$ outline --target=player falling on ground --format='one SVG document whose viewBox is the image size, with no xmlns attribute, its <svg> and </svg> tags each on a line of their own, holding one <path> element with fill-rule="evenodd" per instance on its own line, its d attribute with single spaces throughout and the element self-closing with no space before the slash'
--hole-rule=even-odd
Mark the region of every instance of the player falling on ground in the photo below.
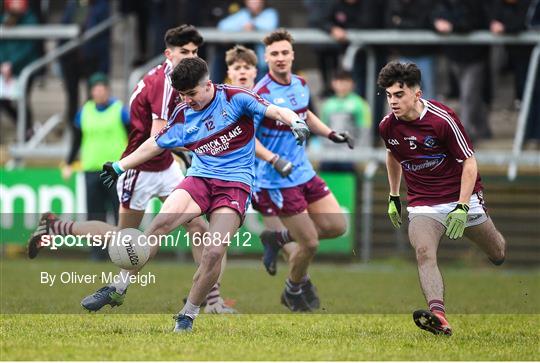
<svg viewBox="0 0 540 363">
<path fill-rule="evenodd" d="M 48 234 L 82 234 L 102 232 L 106 227 L 112 230 L 128 228 L 138 228 L 151 199 L 158 196 L 163 202 L 184 177 L 179 165 L 174 160 L 170 151 L 166 150 L 160 154 L 122 175 L 119 179 L 116 187 L 120 203 L 118 228 L 112 226 L 91 222 L 66 222 L 56 219 L 54 215 L 47 213 L 42 216 L 38 229 L 29 242 L 29 256 L 34 259 L 39 252 L 41 236 Z M 188 25 L 181 25 L 166 32 L 164 39 L 166 49 L 164 53 L 166 59 L 164 63 L 152 69 L 138 84 L 130 98 L 130 117 L 132 125 L 127 147 L 122 156 L 127 156 L 135 150 L 145 141 L 164 127 L 173 109 L 180 101 L 178 93 L 171 85 L 170 76 L 175 66 L 184 58 L 197 57 L 197 53 L 204 40 L 195 27 Z M 121 270 L 120 274 L 123 278 L 116 279 L 117 283 L 102 288 L 82 300 L 81 305 L 89 311 L 97 311 L 108 304 L 114 307 L 122 304 L 129 284 L 129 275 L 138 273 L 137 270 Z M 208 296 L 205 311 L 209 313 L 235 313 L 234 309 L 227 306 L 221 297 L 218 282 Z M 198 218 L 186 224 L 186 231 L 191 234 L 207 232 L 208 225 L 204 218 Z M 199 264 L 203 246 L 192 246 L 194 260 Z"/>
<path fill-rule="evenodd" d="M 176 317 L 175 332 L 191 331 L 194 319 L 198 315 L 201 304 L 218 279 L 222 259 L 233 236 L 241 225 L 250 197 L 254 176 L 253 172 L 255 140 L 254 136 L 256 119 L 264 117 L 281 120 L 290 127 L 298 143 L 303 143 L 310 133 L 307 125 L 291 110 L 270 104 L 255 94 L 243 88 L 213 84 L 209 78 L 207 64 L 200 58 L 183 59 L 171 74 L 172 84 L 181 94 L 185 102 L 176 107 L 167 126 L 154 138 L 150 138 L 134 152 L 117 162 L 104 164 L 104 182 L 109 183 L 120 175 L 157 155 L 167 148 L 184 147 L 193 152 L 193 164 L 187 171 L 187 176 L 165 201 L 160 212 L 145 231 L 146 235 L 164 235 L 195 217 L 204 214 L 209 218 L 209 234 L 213 243 L 204 247 L 200 265 L 193 278 L 193 284 L 186 303 Z"/>
<path fill-rule="evenodd" d="M 391 113 L 380 122 L 379 131 L 388 151 L 386 163 L 390 190 L 388 213 L 395 229 L 401 226 L 401 205 L 399 195 L 401 177 L 403 173 L 406 182 L 409 219 L 408 233 L 411 245 L 415 248 L 421 287 L 430 310 L 416 310 L 412 316 L 419 327 L 435 334 L 451 335 L 452 331 L 445 314 L 443 280 L 437 264 L 437 251 L 440 239 L 445 234 L 452 239 L 461 238 L 464 234 L 481 248 L 495 265 L 503 264 L 505 257 L 505 241 L 486 212 L 482 192 L 482 186 L 471 142 L 455 112 L 441 103 L 421 98 L 421 72 L 415 64 L 390 62 L 379 72 L 378 86 L 384 88 Z"/>
<path fill-rule="evenodd" d="M 304 146 L 297 146 L 283 123 L 266 117 L 257 129 L 256 135 L 264 147 L 290 161 L 294 166 L 292 173 L 286 178 L 282 178 L 276 170 L 266 163 L 259 163 L 256 172 L 256 191 L 253 202 L 254 208 L 264 216 L 265 224 L 273 230 L 262 232 L 261 239 L 265 249 L 263 261 L 268 272 L 273 276 L 276 271 L 276 261 L 279 250 L 283 247 L 288 255 L 289 273 L 281 299 L 281 303 L 293 311 L 309 311 L 320 308 L 320 300 L 308 274 L 308 267 L 318 247 L 320 239 L 334 238 L 346 233 L 346 220 L 336 199 L 323 180 L 317 176 L 307 157 Z M 292 36 L 283 28 L 266 35 L 263 41 L 266 46 L 265 57 L 270 72 L 258 82 L 253 91 L 268 101 L 291 109 L 301 116 L 307 123 L 313 133 L 327 138 L 337 143 L 346 143 L 353 149 L 353 139 L 346 133 L 339 133 L 330 129 L 314 114 L 308 109 L 310 90 L 304 79 L 292 73 L 292 65 L 294 60 L 293 41 Z"/>
</svg>

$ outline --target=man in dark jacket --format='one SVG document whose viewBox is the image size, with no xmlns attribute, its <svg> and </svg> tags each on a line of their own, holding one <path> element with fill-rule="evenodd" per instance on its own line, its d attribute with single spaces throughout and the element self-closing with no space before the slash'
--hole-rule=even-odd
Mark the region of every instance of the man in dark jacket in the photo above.
<svg viewBox="0 0 540 363">
<path fill-rule="evenodd" d="M 472 139 L 491 138 L 491 132 L 488 120 L 488 109 L 483 99 L 487 77 L 489 47 L 475 44 L 465 44 L 461 45 L 445 45 L 443 51 L 450 62 L 451 73 L 458 79 L 460 98 L 460 112 L 462 121 L 468 133 Z M 441 34 L 463 33 L 480 30 L 487 30 L 489 25 L 488 8 L 491 2 L 487 0 L 441 0 L 435 10 L 434 28 Z"/>
</svg>

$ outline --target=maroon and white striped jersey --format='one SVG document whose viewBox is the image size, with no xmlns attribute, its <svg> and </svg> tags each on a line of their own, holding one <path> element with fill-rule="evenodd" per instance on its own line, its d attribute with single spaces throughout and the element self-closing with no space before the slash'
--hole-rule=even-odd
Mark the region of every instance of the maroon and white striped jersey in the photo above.
<svg viewBox="0 0 540 363">
<path fill-rule="evenodd" d="M 474 152 L 472 144 L 455 112 L 441 103 L 431 100 L 422 100 L 425 107 L 419 118 L 413 121 L 404 121 L 396 118 L 392 112 L 379 123 L 379 132 L 388 150 L 401 165 L 403 173 L 407 186 L 407 198 L 409 206 L 432 205 L 454 202 L 459 199 L 463 161 L 472 156 Z M 478 175 L 473 192 L 482 190 L 480 175 Z"/>
<path fill-rule="evenodd" d="M 139 82 L 130 99 L 130 111 L 131 129 L 128 140 L 128 145 L 122 156 L 122 158 L 128 155 L 134 151 L 150 137 L 153 121 L 157 119 L 168 120 L 177 103 L 181 102 L 178 92 L 173 89 L 170 79 L 170 75 L 173 69 L 172 63 L 167 59 L 164 63 L 155 67 Z M 147 171 L 160 171 L 165 170 L 174 162 L 170 150 L 166 150 L 157 156 L 135 168 L 136 170 Z"/>
</svg>

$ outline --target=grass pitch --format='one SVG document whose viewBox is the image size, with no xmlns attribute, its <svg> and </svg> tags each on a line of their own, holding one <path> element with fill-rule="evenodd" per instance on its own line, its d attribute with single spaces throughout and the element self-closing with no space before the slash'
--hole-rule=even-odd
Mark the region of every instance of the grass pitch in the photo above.
<svg viewBox="0 0 540 363">
<path fill-rule="evenodd" d="M 59 273 L 66 271 L 93 273 L 115 270 L 112 265 L 77 261 L 43 259 L 29 262 L 24 260 L 2 260 L 1 317 L 1 360 L 539 360 L 540 293 L 538 287 L 539 271 L 492 268 L 470 268 L 443 266 L 442 271 L 445 277 L 449 318 L 454 330 L 453 337 L 438 337 L 418 329 L 412 321 L 411 311 L 425 306 L 418 284 L 415 266 L 406 262 L 374 263 L 367 266 L 316 264 L 310 273 L 321 294 L 322 305 L 321 314 L 291 314 L 279 305 L 279 295 L 282 290 L 286 272 L 283 264 L 277 277 L 269 277 L 257 263 L 230 263 L 223 282 L 223 296 L 237 299 L 236 308 L 245 314 L 233 316 L 212 316 L 203 314 L 196 320 L 193 334 L 181 335 L 171 333 L 173 325 L 172 315 L 181 307 L 181 298 L 187 294 L 194 266 L 174 263 L 152 263 L 147 270 L 156 274 L 156 285 L 130 287 L 123 307 L 112 309 L 107 307 L 97 314 L 82 313 L 79 303 L 81 298 L 97 289 L 102 284 L 66 284 L 50 287 L 40 284 L 40 272 Z"/>
</svg>

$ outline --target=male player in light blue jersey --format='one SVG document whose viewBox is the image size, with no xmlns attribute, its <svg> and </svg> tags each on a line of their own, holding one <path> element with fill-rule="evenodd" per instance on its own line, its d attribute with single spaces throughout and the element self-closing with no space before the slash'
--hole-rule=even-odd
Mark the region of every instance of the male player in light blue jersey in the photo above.
<svg viewBox="0 0 540 363">
<path fill-rule="evenodd" d="M 193 278 L 193 284 L 186 303 L 177 316 L 174 332 L 191 332 L 194 318 L 198 315 L 201 304 L 218 279 L 222 259 L 231 240 L 242 222 L 254 180 L 255 136 L 255 125 L 258 119 L 264 117 L 281 120 L 290 127 L 298 143 L 302 144 L 309 135 L 309 129 L 296 113 L 288 109 L 270 104 L 252 92 L 243 88 L 213 84 L 209 78 L 207 63 L 198 57 L 181 60 L 171 75 L 172 86 L 182 95 L 184 102 L 176 106 L 166 127 L 154 138 L 150 138 L 134 152 L 117 162 L 104 164 L 103 183 L 110 184 L 121 174 L 169 148 L 183 147 L 193 152 L 192 164 L 186 177 L 165 201 L 159 213 L 145 232 L 146 236 L 167 234 L 180 225 L 202 214 L 206 214 L 209 220 L 209 246 L 205 245 L 199 267 Z M 155 254 L 158 248 L 153 248 L 150 254 Z"/>
<path fill-rule="evenodd" d="M 259 163 L 256 174 L 256 192 L 252 205 L 267 219 L 279 217 L 286 230 L 266 231 L 260 236 L 265 249 L 263 261 L 268 272 L 274 276 L 276 269 L 276 260 L 279 249 L 285 246 L 290 269 L 285 288 L 281 296 L 281 303 L 293 311 L 310 311 L 321 307 L 315 286 L 311 283 L 308 273 L 308 267 L 317 249 L 320 239 L 334 238 L 346 233 L 346 221 L 337 201 L 323 180 L 317 176 L 308 159 L 303 145 L 297 146 L 286 125 L 279 121 L 265 116 L 257 130 L 256 136 L 263 146 L 291 162 L 295 168 L 287 178 L 283 178 L 267 163 Z M 292 73 L 292 64 L 294 59 L 293 42 L 292 36 L 285 29 L 279 29 L 266 36 L 263 41 L 266 46 L 265 59 L 269 67 L 269 73 L 259 81 L 253 90 L 260 96 L 271 103 L 291 109 L 307 122 L 311 132 L 329 139 L 337 143 L 347 143 L 350 148 L 354 148 L 354 142 L 348 133 L 339 133 L 330 129 L 314 114 L 308 108 L 310 91 L 304 79 Z M 292 241 L 298 242 L 294 244 L 284 245 Z"/>
</svg>

